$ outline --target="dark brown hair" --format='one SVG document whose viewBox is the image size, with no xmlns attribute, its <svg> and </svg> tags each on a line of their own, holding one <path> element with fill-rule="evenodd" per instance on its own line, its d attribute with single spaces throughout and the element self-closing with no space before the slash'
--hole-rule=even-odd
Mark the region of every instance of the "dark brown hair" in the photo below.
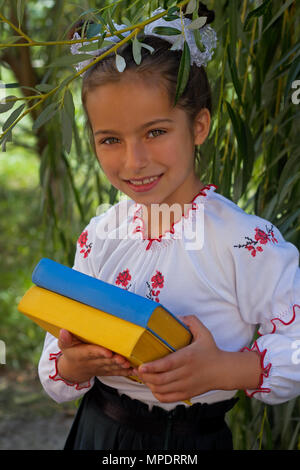
<svg viewBox="0 0 300 470">
<path fill-rule="evenodd" d="M 182 51 L 171 51 L 169 42 L 159 37 L 153 36 L 143 36 L 142 42 L 152 47 L 155 51 L 151 54 L 149 50 L 145 48 L 141 49 L 142 57 L 141 65 L 137 65 L 133 57 L 131 41 L 125 44 L 118 49 L 118 54 L 122 56 L 126 62 L 126 67 L 125 71 L 120 73 L 116 66 L 114 53 L 107 56 L 103 59 L 87 70 L 83 77 L 82 90 L 82 101 L 87 120 L 87 128 L 92 146 L 95 151 L 94 139 L 86 107 L 86 98 L 88 93 L 99 86 L 109 83 L 118 82 L 124 77 L 124 74 L 138 74 L 134 76 L 147 80 L 150 79 L 152 84 L 157 84 L 164 87 L 168 94 L 171 103 L 174 103 L 175 98 L 178 72 L 182 53 Z M 177 106 L 186 112 L 192 129 L 195 118 L 201 109 L 206 108 L 212 113 L 212 105 L 211 90 L 204 66 L 200 67 L 194 64 L 191 67 L 189 80 L 185 90 L 177 102 Z M 215 16 L 213 11 L 209 11 L 205 5 L 200 2 L 198 15 L 207 17 L 207 25 L 213 21 Z M 83 23 L 83 20 L 75 25 L 70 34 L 71 37 L 76 29 L 80 34 Z M 192 15 L 184 15 L 189 19 Z M 185 12 L 185 6 L 182 11 Z"/>
</svg>

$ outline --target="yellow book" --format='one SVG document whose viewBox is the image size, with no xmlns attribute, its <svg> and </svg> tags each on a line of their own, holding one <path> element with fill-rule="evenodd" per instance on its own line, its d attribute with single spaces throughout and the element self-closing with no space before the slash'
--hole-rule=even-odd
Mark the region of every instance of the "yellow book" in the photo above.
<svg viewBox="0 0 300 470">
<path fill-rule="evenodd" d="M 172 337 L 172 347 L 152 333 L 146 328 L 95 308 L 38 286 L 33 286 L 25 293 L 18 306 L 18 310 L 54 336 L 58 337 L 60 329 L 66 329 L 84 342 L 100 345 L 125 357 L 136 367 L 140 365 L 163 357 L 175 350 L 182 348 L 190 343 L 191 336 L 188 330 L 176 325 Z M 154 328 L 156 323 L 160 323 L 170 330 L 172 319 L 168 318 L 168 313 L 161 306 L 154 310 L 149 323 Z"/>
</svg>

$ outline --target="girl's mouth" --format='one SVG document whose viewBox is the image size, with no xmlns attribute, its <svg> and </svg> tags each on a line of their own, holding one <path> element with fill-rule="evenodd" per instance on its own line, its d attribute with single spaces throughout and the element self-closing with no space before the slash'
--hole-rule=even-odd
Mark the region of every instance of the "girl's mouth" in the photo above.
<svg viewBox="0 0 300 470">
<path fill-rule="evenodd" d="M 137 180 L 126 180 L 126 182 L 131 189 L 136 192 L 145 192 L 150 190 L 154 188 L 158 183 L 163 175 L 157 175 L 159 176 L 155 176 Z"/>
</svg>

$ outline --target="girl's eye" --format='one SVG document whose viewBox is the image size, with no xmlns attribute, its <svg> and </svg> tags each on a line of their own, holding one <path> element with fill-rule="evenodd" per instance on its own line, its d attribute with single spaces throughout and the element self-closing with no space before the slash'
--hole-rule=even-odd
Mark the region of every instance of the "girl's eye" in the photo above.
<svg viewBox="0 0 300 470">
<path fill-rule="evenodd" d="M 165 133 L 165 131 L 159 129 L 156 129 L 149 131 L 149 135 L 151 132 L 154 136 L 155 137 L 156 137 Z"/>
<path fill-rule="evenodd" d="M 116 142 L 111 142 L 112 140 L 116 141 L 119 140 L 114 137 L 110 137 L 106 139 L 99 143 L 103 144 L 110 145 L 113 143 L 114 143 Z"/>
<path fill-rule="evenodd" d="M 100 142 L 100 144 L 109 145 L 111 145 L 116 143 L 120 140 L 114 137 L 110 137 Z M 166 131 L 158 129 L 154 129 L 154 130 L 149 131 L 149 134 L 151 134 L 155 137 L 159 137 L 158 136 L 166 133 Z"/>
</svg>

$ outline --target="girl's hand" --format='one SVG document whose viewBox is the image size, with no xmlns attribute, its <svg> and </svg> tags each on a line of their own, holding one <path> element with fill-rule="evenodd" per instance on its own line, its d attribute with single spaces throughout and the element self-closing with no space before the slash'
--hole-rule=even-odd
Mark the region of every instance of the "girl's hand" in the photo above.
<svg viewBox="0 0 300 470">
<path fill-rule="evenodd" d="M 157 399 L 162 402 L 172 402 L 185 400 L 208 391 L 216 388 L 216 374 L 218 373 L 221 356 L 221 352 L 218 348 L 211 333 L 196 317 L 191 315 L 180 319 L 189 327 L 193 335 L 193 339 L 191 344 L 161 359 L 143 365 L 134 371 L 149 388 Z"/>
<path fill-rule="evenodd" d="M 81 383 L 87 381 L 96 376 L 127 376 L 132 375 L 132 369 L 128 360 L 122 356 L 114 353 L 106 348 L 96 345 L 84 343 L 78 339 L 67 330 L 61 329 L 59 334 L 58 345 L 62 353 L 57 362 L 57 369 L 59 376 L 68 381 L 76 383 Z"/>
<path fill-rule="evenodd" d="M 179 401 L 183 401 L 212 390 L 224 390 L 255 389 L 259 387 L 259 381 L 262 371 L 260 357 L 256 352 L 227 352 L 218 348 L 210 331 L 194 315 L 180 318 L 190 329 L 193 339 L 191 344 L 161 359 L 142 365 L 138 369 L 133 371 L 151 390 L 154 396 L 161 402 L 169 403 Z"/>
</svg>

